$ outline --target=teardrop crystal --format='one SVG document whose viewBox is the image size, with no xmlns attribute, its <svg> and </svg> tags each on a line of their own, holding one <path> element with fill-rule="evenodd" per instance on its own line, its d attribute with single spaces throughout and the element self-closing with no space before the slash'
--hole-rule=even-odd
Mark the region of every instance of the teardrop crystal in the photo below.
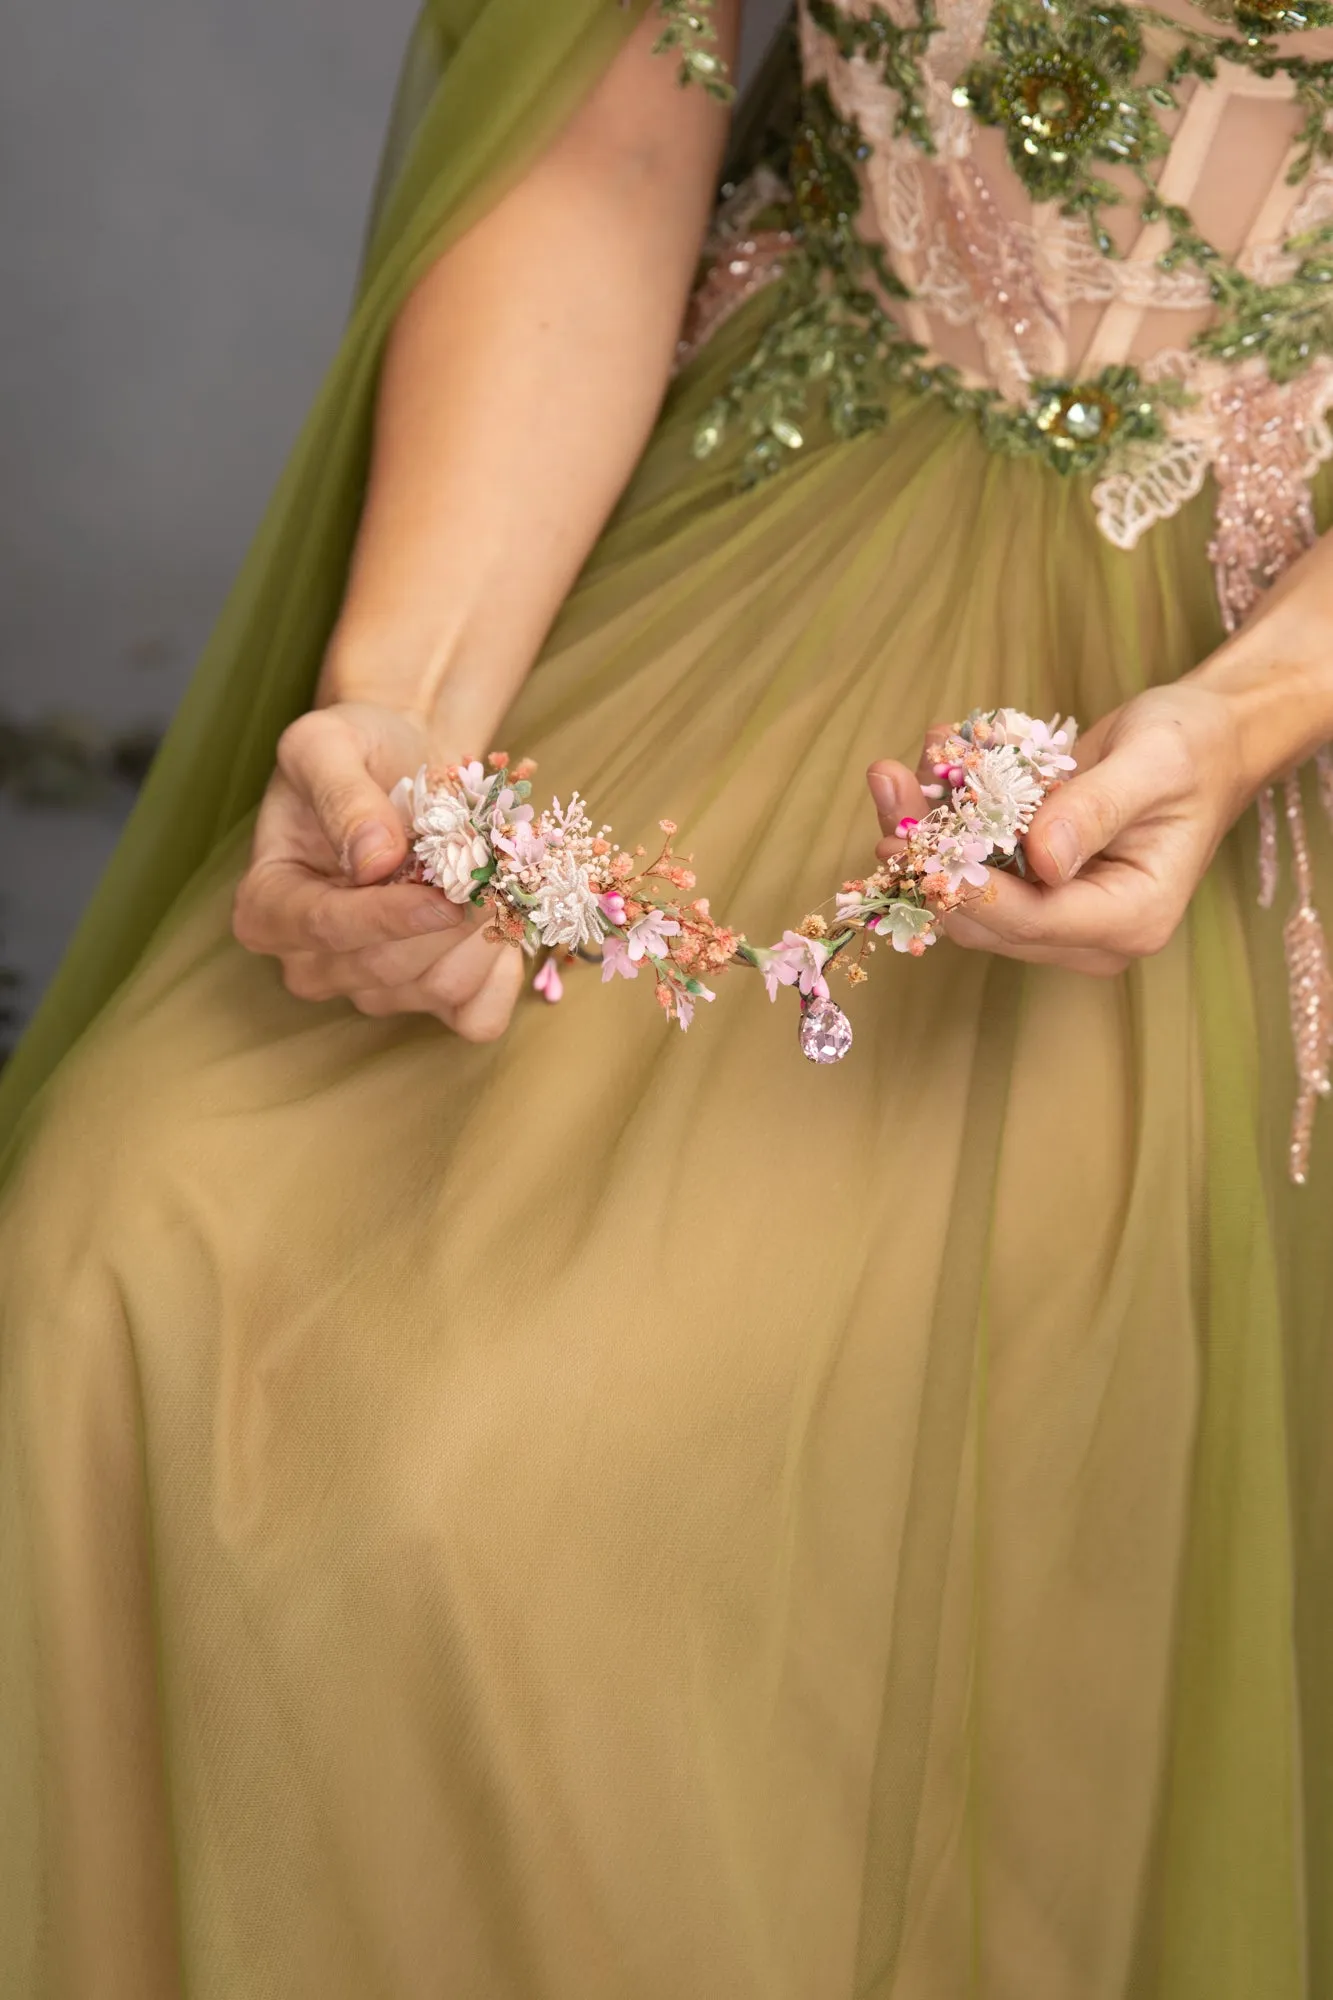
<svg viewBox="0 0 1333 2000">
<path fill-rule="evenodd" d="M 817 998 L 803 1007 L 799 1028 L 799 1039 L 802 1052 L 808 1060 L 821 1064 L 837 1063 L 849 1052 L 854 1034 L 850 1021 L 840 1008 L 830 999 Z"/>
</svg>

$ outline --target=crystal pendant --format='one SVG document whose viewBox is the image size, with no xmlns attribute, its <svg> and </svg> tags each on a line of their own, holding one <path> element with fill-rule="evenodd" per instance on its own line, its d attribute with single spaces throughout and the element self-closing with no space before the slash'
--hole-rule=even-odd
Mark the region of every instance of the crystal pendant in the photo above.
<svg viewBox="0 0 1333 2000">
<path fill-rule="evenodd" d="M 851 1023 L 841 1009 L 829 998 L 817 998 L 802 1005 L 799 1035 L 801 1050 L 808 1060 L 822 1065 L 842 1060 L 849 1051 L 853 1037 Z"/>
</svg>

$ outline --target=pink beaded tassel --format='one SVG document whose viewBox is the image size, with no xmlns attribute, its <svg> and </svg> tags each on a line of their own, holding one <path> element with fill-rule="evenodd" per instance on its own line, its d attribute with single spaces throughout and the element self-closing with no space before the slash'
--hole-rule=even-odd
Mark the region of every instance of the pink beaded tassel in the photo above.
<svg viewBox="0 0 1333 2000">
<path fill-rule="evenodd" d="M 1333 1034 L 1333 980 L 1323 928 L 1312 899 L 1312 879 L 1299 776 L 1292 773 L 1284 782 L 1284 805 L 1292 849 L 1297 901 L 1283 933 L 1288 971 L 1291 1017 L 1298 1082 L 1298 1094 L 1289 1149 L 1289 1168 L 1292 1180 L 1303 1185 L 1307 1176 L 1314 1117 L 1318 1098 L 1330 1094 L 1329 1060 Z"/>
<path fill-rule="evenodd" d="M 1315 528 L 1310 481 L 1320 459 L 1310 446 L 1317 410 L 1297 408 L 1299 393 L 1292 384 L 1274 384 L 1258 370 L 1230 378 L 1213 399 L 1226 439 L 1213 464 L 1218 492 L 1214 537 L 1209 547 L 1225 629 L 1234 631 L 1282 571 L 1314 542 Z M 1297 1185 L 1306 1181 L 1317 1102 L 1330 1092 L 1330 1054 L 1333 1049 L 1333 977 L 1324 930 L 1313 900 L 1313 882 L 1299 773 L 1289 774 L 1283 782 L 1283 811 L 1291 844 L 1296 901 L 1283 930 L 1298 1093 L 1289 1143 L 1289 1174 Z M 1278 819 L 1274 787 L 1259 796 L 1259 902 L 1271 908 L 1278 885 Z M 1326 745 L 1316 757 L 1321 802 L 1333 822 L 1333 751 Z"/>
</svg>

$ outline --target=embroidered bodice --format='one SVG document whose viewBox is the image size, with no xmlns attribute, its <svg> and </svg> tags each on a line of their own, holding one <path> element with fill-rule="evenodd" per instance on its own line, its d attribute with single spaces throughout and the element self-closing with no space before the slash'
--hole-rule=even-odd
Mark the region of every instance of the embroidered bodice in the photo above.
<svg viewBox="0 0 1333 2000">
<path fill-rule="evenodd" d="M 1333 452 L 1325 417 L 1333 387 L 1333 8 L 1210 0 L 1208 14 L 1180 0 L 1151 7 L 1003 0 L 802 0 L 798 21 L 806 103 L 784 184 L 769 172 L 742 189 L 723 218 L 714 279 L 696 305 L 695 341 L 756 286 L 784 272 L 794 314 L 700 431 L 701 450 L 720 440 L 735 409 L 758 394 L 774 411 L 747 455 L 753 475 L 778 467 L 799 431 L 821 365 L 830 381 L 829 411 L 853 429 L 879 414 L 886 371 L 971 405 L 1002 449 L 1040 451 L 1059 469 L 1091 472 L 1100 527 L 1123 548 L 1199 489 L 1210 467 L 1229 489 L 1218 514 L 1219 589 L 1229 624 L 1240 618 L 1308 530 L 1300 503 L 1315 465 Z M 841 361 L 868 333 L 876 351 L 862 367 Z"/>
<path fill-rule="evenodd" d="M 844 438 L 884 421 L 891 384 L 936 394 L 974 415 L 993 448 L 1042 456 L 1056 472 L 1086 476 L 1101 531 L 1125 550 L 1213 479 L 1216 512 L 1210 550 L 1223 620 L 1230 630 L 1315 533 L 1309 484 L 1333 438 L 1333 0 L 1168 0 L 1129 7 L 1112 0 L 798 0 L 802 112 L 789 143 L 724 201 L 681 349 L 686 357 L 749 295 L 773 284 L 777 300 L 755 348 L 699 424 L 694 449 L 706 457 L 737 427 L 744 431 L 743 478 L 764 478 L 801 451 L 815 410 Z M 1291 1165 L 1302 1176 L 1315 1097 L 1329 1091 L 1333 981 L 1313 905 L 1298 777 L 1283 789 L 1298 900 L 1286 932 L 1301 1094 Z M 1262 896 L 1271 902 L 1277 883 L 1276 807 L 1271 793 L 1260 802 Z M 1319 758 L 1325 801 L 1333 807 L 1333 759 Z"/>
</svg>

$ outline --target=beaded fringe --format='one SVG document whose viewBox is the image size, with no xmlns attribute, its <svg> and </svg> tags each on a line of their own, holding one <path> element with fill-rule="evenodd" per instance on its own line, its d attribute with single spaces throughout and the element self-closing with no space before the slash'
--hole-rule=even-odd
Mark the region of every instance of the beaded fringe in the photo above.
<svg viewBox="0 0 1333 2000">
<path fill-rule="evenodd" d="M 1331 1094 L 1330 1059 L 1333 1054 L 1333 970 L 1324 929 L 1313 899 L 1313 880 L 1299 771 L 1285 777 L 1282 787 L 1283 810 L 1292 854 L 1295 900 L 1283 930 L 1297 1086 L 1297 1095 L 1289 1144 L 1289 1174 L 1293 1182 L 1302 1186 L 1307 1178 L 1315 1114 L 1319 1098 Z M 1273 906 L 1278 884 L 1278 819 L 1275 788 L 1269 787 L 1259 796 L 1259 902 L 1264 909 Z M 1326 745 L 1316 756 L 1321 803 L 1333 824 L 1333 751 Z"/>
<path fill-rule="evenodd" d="M 1333 1092 L 1330 1064 L 1333 1057 L 1333 966 L 1323 925 L 1314 903 L 1312 871 L 1300 773 L 1292 772 L 1282 781 L 1282 807 L 1292 855 L 1295 901 L 1283 929 L 1297 1090 L 1288 1150 L 1288 1172 L 1293 1183 L 1303 1186 L 1307 1179 L 1315 1116 L 1319 1099 Z M 1275 787 L 1267 787 L 1257 800 L 1259 831 L 1259 903 L 1267 910 L 1275 901 L 1279 877 L 1278 813 Z M 1318 788 L 1323 809 L 1333 825 L 1333 746 L 1323 746 L 1316 754 Z"/>
<path fill-rule="evenodd" d="M 1283 780 L 1283 811 L 1291 846 L 1296 897 L 1282 933 L 1288 974 L 1290 1016 L 1298 1087 L 1289 1146 L 1289 1174 L 1295 1184 L 1306 1183 L 1317 1099 L 1331 1094 L 1330 1059 L 1333 1054 L 1333 973 L 1326 936 L 1313 899 L 1313 883 L 1299 772 L 1290 774 Z M 1278 883 L 1278 821 L 1275 791 L 1271 786 L 1258 798 L 1260 903 L 1266 909 L 1273 905 Z M 1327 746 L 1317 754 L 1320 795 L 1325 809 L 1333 823 L 1333 754 Z"/>
</svg>

